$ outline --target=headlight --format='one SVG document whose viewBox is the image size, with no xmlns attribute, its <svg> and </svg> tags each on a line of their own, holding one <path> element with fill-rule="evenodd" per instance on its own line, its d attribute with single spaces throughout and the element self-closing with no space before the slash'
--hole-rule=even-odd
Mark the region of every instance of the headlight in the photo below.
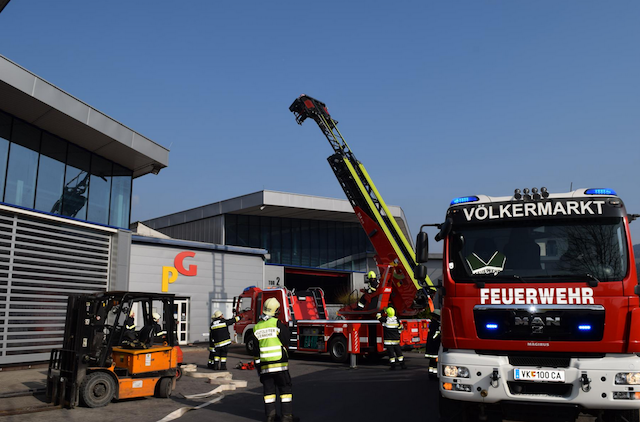
<svg viewBox="0 0 640 422">
<path fill-rule="evenodd" d="M 452 377 L 469 378 L 470 374 L 468 368 L 464 367 L 446 365 L 446 366 L 443 367 L 443 375 L 448 377 Z"/>
<path fill-rule="evenodd" d="M 640 385 L 640 372 L 630 372 L 628 373 L 617 373 L 615 377 L 615 384 L 620 385 Z"/>
</svg>

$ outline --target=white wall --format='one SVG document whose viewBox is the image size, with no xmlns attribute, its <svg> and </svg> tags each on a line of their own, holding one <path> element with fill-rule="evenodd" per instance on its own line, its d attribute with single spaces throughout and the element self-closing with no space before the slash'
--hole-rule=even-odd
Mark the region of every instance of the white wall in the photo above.
<svg viewBox="0 0 640 422">
<path fill-rule="evenodd" d="M 231 301 L 250 285 L 262 286 L 265 266 L 261 255 L 238 254 L 219 251 L 192 249 L 170 245 L 137 243 L 132 243 L 129 279 L 129 291 L 162 292 L 163 267 L 176 268 L 175 258 L 180 253 L 186 251 L 194 252 L 196 256 L 183 258 L 184 269 L 189 270 L 191 266 L 197 266 L 196 275 L 192 276 L 178 274 L 174 282 L 167 285 L 167 293 L 172 293 L 177 297 L 189 299 L 189 343 L 208 341 L 210 319 L 212 312 L 211 305 L 212 301 L 221 302 Z"/>
</svg>

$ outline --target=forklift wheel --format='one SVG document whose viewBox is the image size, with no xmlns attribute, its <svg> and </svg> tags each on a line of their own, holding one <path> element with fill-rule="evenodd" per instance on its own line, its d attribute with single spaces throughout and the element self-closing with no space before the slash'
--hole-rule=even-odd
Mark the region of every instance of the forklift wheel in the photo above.
<svg viewBox="0 0 640 422">
<path fill-rule="evenodd" d="M 114 397 L 115 394 L 116 384 L 113 378 L 105 372 L 94 372 L 85 377 L 80 387 L 80 395 L 83 401 L 88 407 L 93 408 L 106 406 Z"/>
<path fill-rule="evenodd" d="M 170 377 L 164 377 L 166 378 L 161 378 L 156 387 L 156 396 L 162 398 L 167 398 L 171 396 L 174 378 Z"/>
<path fill-rule="evenodd" d="M 180 380 L 183 374 L 183 372 L 182 368 L 178 366 L 176 370 L 176 381 Z"/>
</svg>

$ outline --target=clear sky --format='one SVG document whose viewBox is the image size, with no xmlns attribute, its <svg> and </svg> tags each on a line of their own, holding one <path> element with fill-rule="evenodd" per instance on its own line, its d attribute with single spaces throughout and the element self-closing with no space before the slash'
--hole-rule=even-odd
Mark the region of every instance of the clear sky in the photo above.
<svg viewBox="0 0 640 422">
<path fill-rule="evenodd" d="M 287 107 L 303 92 L 326 103 L 347 142 L 368 171 L 387 204 L 402 206 L 414 238 L 421 224 L 442 222 L 452 197 L 479 194 L 506 196 L 516 188 L 545 186 L 552 192 L 565 192 L 572 188 L 608 187 L 615 189 L 625 202 L 629 213 L 640 213 L 640 2 L 636 0 L 527 0 L 305 1 L 121 0 L 12 0 L 0 15 L 0 54 L 170 150 L 168 167 L 157 176 L 149 175 L 134 180 L 132 221 L 143 220 L 266 189 L 344 199 L 344 195 L 325 160 L 333 151 L 312 120 L 299 127 Z M 640 242 L 640 220 L 631 225 L 635 245 Z"/>
</svg>

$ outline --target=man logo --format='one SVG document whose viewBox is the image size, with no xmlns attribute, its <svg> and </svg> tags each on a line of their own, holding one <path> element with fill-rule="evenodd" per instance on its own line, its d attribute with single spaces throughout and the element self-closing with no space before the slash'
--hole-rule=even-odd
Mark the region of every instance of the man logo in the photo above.
<svg viewBox="0 0 640 422">
<path fill-rule="evenodd" d="M 195 258 L 195 252 L 185 251 L 177 255 L 174 260 L 174 267 L 167 266 L 163 266 L 162 271 L 162 292 L 168 292 L 168 285 L 175 282 L 178 276 L 178 273 L 187 276 L 193 276 L 197 275 L 197 265 L 190 265 L 186 269 L 184 265 L 184 259 L 187 257 Z"/>
<path fill-rule="evenodd" d="M 545 326 L 561 326 L 561 317 L 547 317 L 543 318 L 538 316 L 532 317 L 515 317 L 515 326 L 531 326 L 531 332 L 535 334 L 539 334 L 543 333 Z"/>
</svg>

